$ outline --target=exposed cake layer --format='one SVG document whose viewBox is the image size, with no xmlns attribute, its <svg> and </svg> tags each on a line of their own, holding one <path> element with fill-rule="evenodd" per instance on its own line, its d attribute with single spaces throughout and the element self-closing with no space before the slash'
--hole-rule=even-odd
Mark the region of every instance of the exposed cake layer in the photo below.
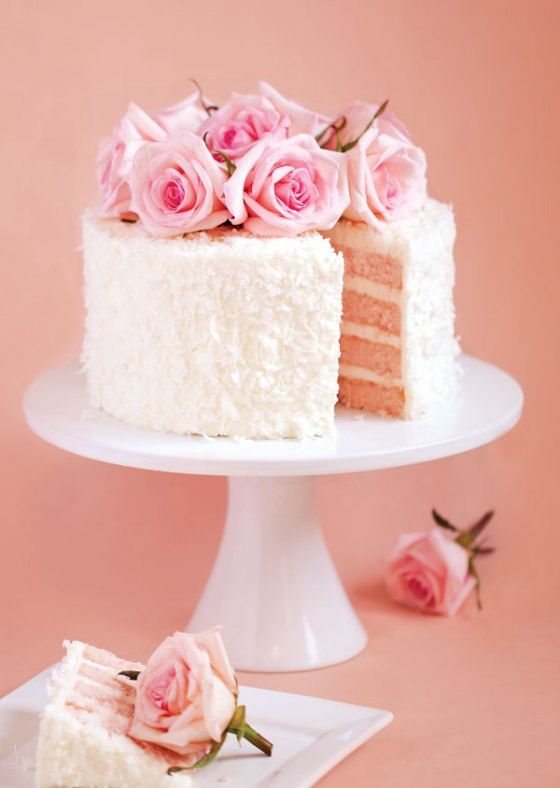
<svg viewBox="0 0 560 788">
<path fill-rule="evenodd" d="M 345 261 L 345 270 L 347 275 L 361 277 L 399 290 L 402 286 L 402 265 L 399 260 L 367 248 L 355 248 L 351 245 L 340 244 L 339 249 L 343 254 Z"/>
<path fill-rule="evenodd" d="M 400 377 L 401 371 L 401 353 L 399 348 L 384 342 L 373 342 L 357 336 L 342 334 L 341 339 L 341 362 L 338 374 L 342 374 L 342 365 L 347 364 L 356 367 L 371 370 L 376 373 L 382 378 L 395 379 Z"/>
<path fill-rule="evenodd" d="M 454 336 L 453 286 L 454 282 L 453 248 L 455 229 L 452 208 L 429 199 L 426 206 L 411 218 L 388 224 L 382 233 L 363 224 L 342 220 L 327 234 L 336 249 L 345 256 L 344 307 L 341 343 L 339 399 L 345 404 L 385 415 L 418 418 L 440 406 L 456 387 L 458 374 L 457 364 L 458 344 Z"/>
<path fill-rule="evenodd" d="M 339 401 L 348 407 L 363 410 L 385 416 L 399 418 L 403 417 L 404 401 L 404 391 L 402 387 L 369 380 L 362 377 L 354 378 L 342 374 L 339 378 Z"/>
<path fill-rule="evenodd" d="M 138 225 L 99 219 L 90 214 L 84 217 L 86 331 L 83 354 L 92 404 L 134 425 L 183 434 L 224 435 L 252 438 L 300 437 L 327 434 L 332 430 L 336 398 L 343 267 L 343 259 L 319 233 L 310 233 L 294 238 L 259 238 L 234 230 L 192 234 L 187 237 L 164 240 L 151 237 Z"/>
<path fill-rule="evenodd" d="M 343 320 L 378 328 L 382 331 L 397 336 L 401 334 L 401 319 L 400 308 L 398 304 L 388 302 L 357 291 L 345 288 L 343 296 Z"/>
<path fill-rule="evenodd" d="M 143 665 L 122 660 L 107 652 L 79 642 L 65 643 L 67 655 L 52 677 L 49 689 L 51 700 L 42 717 L 40 730 L 37 771 L 37 785 L 41 788 L 135 788 L 186 788 L 192 784 L 191 778 L 185 773 L 169 776 L 166 772 L 170 765 L 182 765 L 186 762 L 180 756 L 158 747 L 139 744 L 127 736 L 134 709 L 135 688 L 124 679 L 116 677 L 119 672 L 125 670 L 141 670 Z"/>
</svg>

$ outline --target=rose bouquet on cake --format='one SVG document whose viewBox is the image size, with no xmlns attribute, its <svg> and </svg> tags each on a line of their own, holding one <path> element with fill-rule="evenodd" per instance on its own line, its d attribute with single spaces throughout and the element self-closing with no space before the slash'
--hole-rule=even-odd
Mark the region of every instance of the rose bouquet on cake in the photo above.
<svg viewBox="0 0 560 788">
<path fill-rule="evenodd" d="M 217 227 L 228 223 L 260 236 L 280 235 L 291 236 L 310 230 L 330 230 L 342 216 L 380 228 L 386 222 L 412 214 L 426 199 L 426 161 L 423 151 L 413 144 L 405 127 L 387 107 L 387 101 L 380 105 L 356 102 L 331 119 L 286 98 L 265 82 L 260 82 L 256 94 L 233 94 L 220 108 L 205 98 L 200 88 L 182 102 L 151 116 L 132 103 L 111 137 L 101 143 L 97 167 L 103 214 L 129 221 L 140 220 L 150 234 L 164 238 Z"/>
</svg>

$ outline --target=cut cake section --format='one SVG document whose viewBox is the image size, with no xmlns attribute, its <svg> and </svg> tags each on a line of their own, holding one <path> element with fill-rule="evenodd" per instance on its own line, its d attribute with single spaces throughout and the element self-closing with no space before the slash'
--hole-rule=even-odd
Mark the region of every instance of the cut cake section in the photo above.
<svg viewBox="0 0 560 788">
<path fill-rule="evenodd" d="M 423 208 L 410 218 L 390 223 L 380 232 L 362 223 L 342 220 L 327 235 L 335 249 L 342 252 L 345 260 L 341 349 L 339 372 L 339 401 L 345 405 L 390 417 L 416 419 L 438 408 L 456 388 L 458 376 L 458 343 L 454 335 L 453 287 L 455 270 L 453 256 L 455 225 L 451 207 L 430 199 Z"/>
<path fill-rule="evenodd" d="M 188 773 L 167 774 L 168 767 L 185 765 L 181 756 L 168 750 L 147 744 L 140 744 L 127 735 L 134 709 L 135 688 L 124 677 L 116 677 L 121 670 L 141 671 L 144 665 L 123 660 L 108 652 L 77 641 L 64 643 L 67 655 L 53 673 L 49 687 L 50 700 L 41 719 L 39 739 L 37 773 L 36 777 L 39 788 L 158 788 L 187 788 L 193 784 Z"/>
</svg>

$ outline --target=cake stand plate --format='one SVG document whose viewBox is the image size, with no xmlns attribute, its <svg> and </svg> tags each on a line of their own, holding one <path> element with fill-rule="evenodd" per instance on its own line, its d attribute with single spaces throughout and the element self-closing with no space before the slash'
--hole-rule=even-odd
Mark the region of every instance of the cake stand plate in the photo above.
<svg viewBox="0 0 560 788">
<path fill-rule="evenodd" d="M 265 671 L 290 671 L 322 667 L 349 659 L 364 648 L 367 637 L 346 596 L 324 542 L 315 509 L 314 476 L 388 468 L 438 459 L 470 450 L 492 441 L 514 426 L 522 411 L 523 393 L 517 382 L 497 367 L 465 355 L 461 360 L 464 373 L 458 398 L 429 418 L 415 423 L 387 420 L 339 408 L 336 413 L 336 435 L 330 438 L 305 440 L 247 441 L 223 438 L 185 437 L 137 428 L 89 408 L 84 377 L 76 361 L 38 377 L 24 396 L 24 409 L 29 426 L 43 439 L 63 449 L 88 458 L 138 468 L 189 474 L 224 475 L 229 476 L 229 503 L 223 538 L 212 573 L 187 629 L 194 632 L 221 623 L 230 656 L 237 669 Z"/>
</svg>

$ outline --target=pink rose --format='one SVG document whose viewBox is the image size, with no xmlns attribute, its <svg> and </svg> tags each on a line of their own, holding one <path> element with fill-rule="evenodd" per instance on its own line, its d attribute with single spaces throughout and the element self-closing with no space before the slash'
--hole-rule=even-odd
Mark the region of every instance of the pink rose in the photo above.
<svg viewBox="0 0 560 788">
<path fill-rule="evenodd" d="M 186 132 L 165 142 L 145 144 L 138 152 L 134 159 L 130 179 L 132 197 L 131 208 L 139 215 L 147 231 L 157 236 L 171 236 L 193 231 L 211 229 L 226 221 L 228 214 L 220 198 L 227 175 L 214 159 L 202 139 L 194 134 Z"/>
<path fill-rule="evenodd" d="M 267 98 L 255 95 L 245 95 L 234 93 L 229 100 L 210 116 L 201 126 L 199 132 L 202 136 L 206 135 L 206 142 L 210 150 L 222 152 L 234 161 L 246 154 L 250 149 L 266 135 L 274 132 L 283 137 L 287 136 L 289 118 L 278 111 Z M 217 159 L 221 160 L 219 153 L 213 153 Z"/>
<path fill-rule="evenodd" d="M 169 637 L 156 649 L 138 678 L 134 716 L 129 733 L 134 739 L 155 744 L 191 758 L 190 765 L 194 765 L 208 754 L 214 742 L 220 741 L 234 714 L 236 706 L 237 682 L 218 630 L 213 629 L 197 635 L 178 633 Z"/>
<path fill-rule="evenodd" d="M 274 88 L 266 82 L 260 81 L 258 86 L 259 94 L 271 102 L 278 112 L 289 119 L 289 135 L 294 136 L 300 133 L 307 133 L 315 136 L 328 126 L 332 119 L 309 110 L 296 102 L 285 97 Z"/>
<path fill-rule="evenodd" d="M 97 161 L 97 176 L 102 198 L 102 210 L 107 217 L 129 212 L 131 195 L 128 180 L 134 155 L 145 142 L 164 140 L 167 136 L 163 128 L 135 104 L 131 103 L 125 115 L 111 137 L 103 140 L 100 145 Z"/>
<path fill-rule="evenodd" d="M 376 105 L 356 103 L 341 113 L 347 122 L 338 135 L 338 141 L 343 146 L 359 138 L 357 144 L 346 152 L 350 198 L 350 203 L 345 212 L 346 217 L 355 221 L 362 221 L 380 229 L 385 222 L 408 216 L 424 204 L 427 194 L 426 171 L 426 159 L 423 151 L 412 143 L 405 127 L 393 114 L 387 111 L 377 118 L 371 127 L 364 132 L 377 109 Z M 331 138 L 330 146 L 334 145 L 336 135 Z"/>
<path fill-rule="evenodd" d="M 155 116 L 156 121 L 162 126 L 169 135 L 176 134 L 185 131 L 196 133 L 204 121 L 208 118 L 208 114 L 203 105 L 204 97 L 197 91 L 182 101 L 163 110 Z"/>
<path fill-rule="evenodd" d="M 257 235 L 284 235 L 291 236 L 311 229 L 328 229 L 334 225 L 346 207 L 348 200 L 348 192 L 345 171 L 340 154 L 321 149 L 313 137 L 306 133 L 287 139 L 270 136 L 263 139 L 238 161 L 235 171 L 224 187 L 225 202 L 231 214 L 233 224 L 244 224 L 246 230 Z"/>
<path fill-rule="evenodd" d="M 448 537 L 435 527 L 426 534 L 415 533 L 400 536 L 388 564 L 386 576 L 386 584 L 389 593 L 396 601 L 425 613 L 441 614 L 451 616 L 456 613 L 475 586 L 475 579 L 469 572 L 469 551 Z"/>
</svg>

